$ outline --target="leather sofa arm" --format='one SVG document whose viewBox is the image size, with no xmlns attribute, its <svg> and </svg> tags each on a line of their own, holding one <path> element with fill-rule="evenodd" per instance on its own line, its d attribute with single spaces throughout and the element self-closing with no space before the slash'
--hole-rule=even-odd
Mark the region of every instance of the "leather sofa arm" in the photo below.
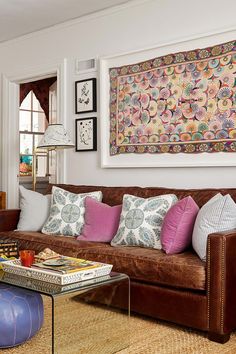
<svg viewBox="0 0 236 354">
<path fill-rule="evenodd" d="M 4 231 L 8 231 L 15 230 L 17 227 L 18 222 L 20 213 L 20 209 L 8 209 L 4 210 L 0 210 L 0 232 Z"/>
<path fill-rule="evenodd" d="M 209 339 L 223 343 L 229 339 L 230 333 L 232 330 L 236 328 L 236 230 L 227 231 L 211 234 L 208 236 L 207 249 L 207 287 L 208 309 L 208 313 Z"/>
</svg>

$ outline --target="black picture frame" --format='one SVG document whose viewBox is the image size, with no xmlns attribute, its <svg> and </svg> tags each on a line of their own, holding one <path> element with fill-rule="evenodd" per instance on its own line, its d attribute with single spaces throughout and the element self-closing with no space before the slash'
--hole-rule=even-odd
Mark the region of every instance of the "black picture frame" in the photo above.
<svg viewBox="0 0 236 354">
<path fill-rule="evenodd" d="M 75 113 L 78 114 L 83 113 L 96 112 L 97 108 L 97 97 L 96 93 L 97 89 L 97 82 L 96 78 L 89 78 L 91 79 L 87 79 L 76 81 L 75 84 Z"/>
<path fill-rule="evenodd" d="M 97 151 L 97 121 L 96 117 L 87 117 L 85 118 L 79 118 L 75 120 L 75 140 L 76 142 L 75 147 L 75 151 L 80 151 L 78 152 L 87 151 Z"/>
</svg>

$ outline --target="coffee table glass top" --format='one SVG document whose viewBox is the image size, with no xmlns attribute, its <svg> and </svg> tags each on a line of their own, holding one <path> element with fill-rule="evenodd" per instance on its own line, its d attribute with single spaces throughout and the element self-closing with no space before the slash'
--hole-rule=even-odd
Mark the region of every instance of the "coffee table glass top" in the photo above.
<svg viewBox="0 0 236 354">
<path fill-rule="evenodd" d="M 117 281 L 128 280 L 129 278 L 127 275 L 119 273 L 112 272 L 108 275 L 95 278 L 66 285 L 59 285 L 47 282 L 26 277 L 0 271 L 0 282 L 13 285 L 30 290 L 33 290 L 49 296 L 58 296 L 63 294 L 67 294 L 84 290 L 88 290 L 101 285 L 105 284 L 107 285 Z"/>
</svg>

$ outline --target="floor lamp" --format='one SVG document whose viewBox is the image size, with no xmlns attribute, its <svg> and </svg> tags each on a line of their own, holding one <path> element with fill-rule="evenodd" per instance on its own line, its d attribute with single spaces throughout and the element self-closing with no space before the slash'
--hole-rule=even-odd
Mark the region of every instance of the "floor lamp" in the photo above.
<svg viewBox="0 0 236 354">
<path fill-rule="evenodd" d="M 37 150 L 40 149 L 46 150 L 46 152 L 50 152 L 49 151 L 62 149 L 73 148 L 74 146 L 68 134 L 64 128 L 62 124 L 49 124 L 42 138 L 33 154 L 33 189 L 35 192 L 36 188 L 36 172 L 37 174 L 36 168 Z"/>
</svg>

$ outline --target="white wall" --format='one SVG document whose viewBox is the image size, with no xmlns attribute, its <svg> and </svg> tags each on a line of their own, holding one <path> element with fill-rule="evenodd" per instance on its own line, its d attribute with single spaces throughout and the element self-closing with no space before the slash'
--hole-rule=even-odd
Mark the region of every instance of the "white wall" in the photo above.
<svg viewBox="0 0 236 354">
<path fill-rule="evenodd" d="M 236 32 L 226 32 L 230 30 L 236 30 L 236 0 L 224 0 L 223 4 L 220 0 L 198 0 L 198 2 L 191 0 L 148 0 L 146 1 L 137 1 L 137 5 L 126 6 L 122 9 L 102 12 L 99 16 L 89 16 L 80 20 L 61 25 L 7 42 L 0 45 L 0 72 L 8 76 L 18 75 L 27 68 L 36 68 L 40 66 L 61 62 L 67 57 L 67 64 L 66 80 L 68 89 L 67 93 L 66 122 L 67 128 L 74 139 L 74 120 L 80 116 L 74 114 L 74 81 L 82 78 L 75 74 L 75 59 L 84 59 L 105 56 L 111 56 L 131 51 L 138 50 L 199 37 L 208 34 L 225 33 L 219 37 L 224 41 L 235 39 Z M 75 152 L 71 150 L 66 152 L 66 182 L 76 184 L 117 185 L 165 186 L 176 187 L 236 187 L 235 181 L 236 167 L 172 168 L 136 168 L 102 169 L 100 165 L 100 142 L 97 152 Z M 100 122 L 104 118 L 98 116 L 98 139 L 100 134 Z M 184 48 L 183 44 L 179 43 L 179 52 Z M 144 159 L 149 158 L 145 154 Z M 100 95 L 102 100 L 102 91 Z"/>
</svg>

